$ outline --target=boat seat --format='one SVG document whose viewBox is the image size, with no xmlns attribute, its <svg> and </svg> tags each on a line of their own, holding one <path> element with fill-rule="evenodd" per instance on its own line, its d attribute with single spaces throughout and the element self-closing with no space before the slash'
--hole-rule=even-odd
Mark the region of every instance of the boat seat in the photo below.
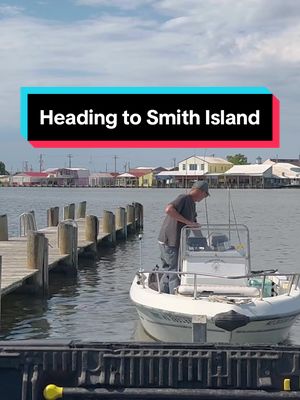
<svg viewBox="0 0 300 400">
<path fill-rule="evenodd" d="M 255 287 L 241 286 L 225 285 L 221 285 L 204 284 L 200 285 L 197 285 L 197 295 L 203 296 L 216 295 L 230 296 L 243 297 L 259 297 L 260 293 L 259 289 Z M 194 296 L 194 285 L 187 285 L 181 284 L 177 289 L 179 294 L 187 296 Z"/>
</svg>

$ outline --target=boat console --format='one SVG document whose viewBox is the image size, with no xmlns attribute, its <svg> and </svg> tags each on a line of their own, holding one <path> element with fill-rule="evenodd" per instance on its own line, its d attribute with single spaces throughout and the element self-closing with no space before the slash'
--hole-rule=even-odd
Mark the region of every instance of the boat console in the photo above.
<svg viewBox="0 0 300 400">
<path fill-rule="evenodd" d="M 183 294 L 190 291 L 189 286 L 194 287 L 195 283 L 199 288 L 199 292 L 215 292 L 227 294 L 232 293 L 236 295 L 257 295 L 257 288 L 252 288 L 248 287 L 248 279 L 246 276 L 250 271 L 249 242 L 248 235 L 248 229 L 243 225 L 238 226 L 238 232 L 236 225 L 231 227 L 227 225 L 212 225 L 199 228 L 192 228 L 186 227 L 182 229 L 179 263 L 180 272 L 186 273 L 181 276 L 181 283 L 178 292 Z"/>
</svg>

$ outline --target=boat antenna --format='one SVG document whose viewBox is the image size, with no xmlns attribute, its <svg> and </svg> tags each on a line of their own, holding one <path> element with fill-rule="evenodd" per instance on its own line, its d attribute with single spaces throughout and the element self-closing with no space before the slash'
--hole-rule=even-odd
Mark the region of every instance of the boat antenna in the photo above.
<svg viewBox="0 0 300 400">
<path fill-rule="evenodd" d="M 143 272 L 142 261 L 142 241 L 143 235 L 141 234 L 139 234 L 138 239 L 139 237 L 140 247 L 140 260 L 139 273 L 142 273 Z"/>
<path fill-rule="evenodd" d="M 230 188 L 229 186 L 227 187 L 228 191 L 228 216 L 229 222 L 228 220 L 229 230 L 228 234 L 229 236 L 229 242 L 231 239 L 231 195 Z"/>
<path fill-rule="evenodd" d="M 205 197 L 204 202 L 205 200 L 205 213 L 206 217 L 207 229 L 207 234 L 209 238 L 210 235 L 209 222 L 208 213 L 207 200 Z"/>
<path fill-rule="evenodd" d="M 237 220 L 233 205 L 232 199 L 230 193 L 230 187 L 228 187 L 229 191 L 229 219 L 230 217 L 230 208 L 231 206 L 232 214 L 234 219 L 234 223 L 236 227 L 236 230 L 238 238 L 240 245 L 242 244 L 238 228 Z"/>
<path fill-rule="evenodd" d="M 185 168 L 186 172 L 185 181 L 185 186 L 184 184 L 185 188 L 185 194 L 187 194 L 188 190 L 188 183 L 187 172 L 187 168 L 188 164 L 187 163 L 187 158 L 185 161 Z"/>
<path fill-rule="evenodd" d="M 206 196 L 204 200 L 205 202 L 205 211 L 207 227 L 207 231 L 208 237 L 210 236 L 209 221 L 208 214 L 207 199 Z M 202 171 L 205 171 L 205 163 L 206 153 L 207 149 L 205 149 L 203 158 L 204 164 L 204 170 Z"/>
</svg>

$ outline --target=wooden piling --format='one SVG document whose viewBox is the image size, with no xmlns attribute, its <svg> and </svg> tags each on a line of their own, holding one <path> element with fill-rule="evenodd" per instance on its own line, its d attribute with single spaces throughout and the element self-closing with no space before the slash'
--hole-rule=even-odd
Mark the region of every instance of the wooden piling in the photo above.
<svg viewBox="0 0 300 400">
<path fill-rule="evenodd" d="M 42 275 L 40 279 L 42 280 L 43 286 L 43 294 L 46 295 L 48 294 L 49 286 L 49 266 L 48 268 L 49 262 L 49 242 L 48 238 L 45 237 L 44 248 L 44 259 Z"/>
<path fill-rule="evenodd" d="M 54 227 L 58 225 L 59 221 L 59 207 L 53 207 L 47 210 L 47 226 L 50 227 Z"/>
<path fill-rule="evenodd" d="M 80 218 L 85 218 L 86 216 L 86 208 L 87 202 L 85 201 L 83 201 L 78 204 L 77 212 L 77 216 L 78 220 Z"/>
<path fill-rule="evenodd" d="M 134 202 L 133 201 L 132 205 L 134 209 L 134 228 L 136 233 L 138 226 L 137 228 L 138 214 L 139 213 L 138 204 Z"/>
<path fill-rule="evenodd" d="M 27 238 L 27 267 L 30 269 L 38 269 L 38 274 L 33 277 L 34 285 L 36 291 L 46 294 L 48 290 L 48 240 L 43 233 L 34 231 L 29 231 Z"/>
<path fill-rule="evenodd" d="M 103 233 L 108 233 L 109 235 L 109 240 L 111 243 L 115 243 L 116 239 L 116 235 L 115 220 L 114 215 L 112 212 L 105 210 L 103 211 L 102 228 Z"/>
<path fill-rule="evenodd" d="M 127 216 L 126 211 L 124 207 L 121 207 L 117 208 L 115 213 L 116 229 L 118 238 L 126 240 L 127 236 Z"/>
<path fill-rule="evenodd" d="M 35 214 L 34 211 L 29 211 L 31 212 L 21 214 L 20 217 L 20 235 L 23 236 L 27 236 L 30 231 L 37 231 L 37 227 L 35 218 Z"/>
<path fill-rule="evenodd" d="M 28 212 L 32 215 L 34 222 L 35 220 L 35 212 L 36 211 L 32 210 Z"/>
<path fill-rule="evenodd" d="M 112 229 L 113 227 L 112 231 L 111 240 L 114 245 L 116 242 L 116 223 L 115 216 L 112 212 L 111 214 L 112 222 Z"/>
<path fill-rule="evenodd" d="M 135 208 L 136 226 L 137 229 L 143 229 L 143 205 L 141 203 L 135 202 L 134 204 Z"/>
<path fill-rule="evenodd" d="M 71 221 L 63 221 L 59 223 L 58 230 L 58 246 L 61 254 L 67 254 L 70 256 L 63 262 L 68 266 L 67 272 L 73 273 L 77 273 L 78 263 L 78 251 L 77 247 L 78 239 L 78 229 L 75 223 Z"/>
<path fill-rule="evenodd" d="M 132 205 L 127 205 L 127 226 L 128 232 L 132 233 L 136 231 L 135 222 L 135 207 Z"/>
<path fill-rule="evenodd" d="M 45 237 L 43 233 L 34 231 L 30 231 L 28 232 L 27 243 L 27 267 L 30 269 L 39 269 L 43 261 L 44 253 L 44 241 Z"/>
<path fill-rule="evenodd" d="M 75 204 L 73 203 L 70 204 L 64 207 L 64 220 L 74 220 L 75 218 Z"/>
<path fill-rule="evenodd" d="M 91 215 L 87 215 L 85 219 L 85 239 L 94 243 L 91 247 L 92 251 L 97 252 L 97 241 L 99 229 L 99 221 L 97 216 Z"/>
<path fill-rule="evenodd" d="M 110 211 L 104 210 L 103 212 L 102 225 L 102 229 L 103 233 L 109 233 L 109 235 L 112 231 L 111 220 L 110 214 L 112 213 Z"/>
<path fill-rule="evenodd" d="M 5 213 L 4 215 L 0 215 L 0 241 L 8 241 L 8 221 L 7 216 Z"/>
</svg>

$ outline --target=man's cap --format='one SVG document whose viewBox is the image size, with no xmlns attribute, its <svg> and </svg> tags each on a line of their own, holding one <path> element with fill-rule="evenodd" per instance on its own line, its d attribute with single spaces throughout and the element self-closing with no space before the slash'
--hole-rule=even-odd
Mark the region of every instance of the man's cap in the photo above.
<svg viewBox="0 0 300 400">
<path fill-rule="evenodd" d="M 208 187 L 208 183 L 205 181 L 197 181 L 193 184 L 192 188 L 201 190 L 205 192 L 209 195 Z"/>
</svg>

